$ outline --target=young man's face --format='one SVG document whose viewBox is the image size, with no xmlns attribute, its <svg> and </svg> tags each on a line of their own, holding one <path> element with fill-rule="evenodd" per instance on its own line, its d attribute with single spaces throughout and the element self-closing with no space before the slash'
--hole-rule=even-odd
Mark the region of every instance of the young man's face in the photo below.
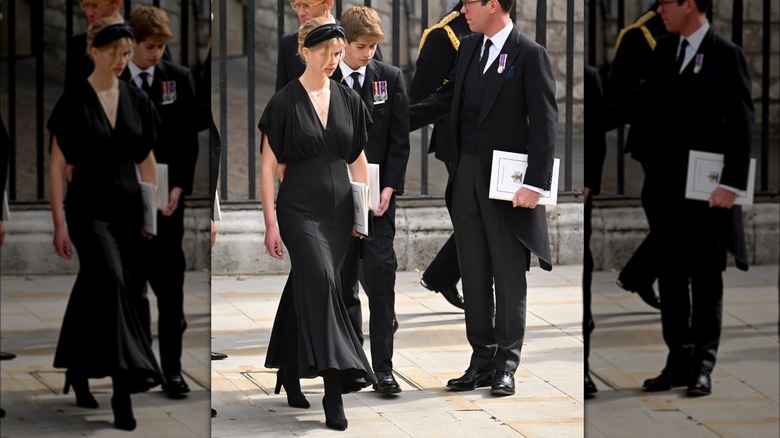
<svg viewBox="0 0 780 438">
<path fill-rule="evenodd" d="M 155 65 L 161 58 L 165 49 L 166 43 L 164 40 L 157 38 L 148 38 L 140 42 L 136 43 L 133 53 L 133 62 L 142 69 L 146 69 Z"/>
<path fill-rule="evenodd" d="M 355 69 L 368 65 L 370 61 L 374 56 L 379 41 L 370 41 L 363 37 L 359 37 L 354 41 L 348 43 L 345 48 L 344 61 L 350 68 Z"/>
</svg>

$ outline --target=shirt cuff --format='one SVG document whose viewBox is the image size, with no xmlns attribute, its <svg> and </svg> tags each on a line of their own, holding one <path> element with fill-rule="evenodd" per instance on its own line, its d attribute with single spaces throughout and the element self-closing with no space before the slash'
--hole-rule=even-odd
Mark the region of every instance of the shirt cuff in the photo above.
<svg viewBox="0 0 780 438">
<path fill-rule="evenodd" d="M 736 193 L 738 194 L 740 191 L 739 189 L 726 185 L 722 184 L 718 184 L 718 188 L 722 188 L 731 192 Z"/>
<path fill-rule="evenodd" d="M 535 192 L 542 194 L 544 193 L 544 190 L 541 189 L 531 185 L 523 184 L 522 187 L 526 188 Z"/>
</svg>

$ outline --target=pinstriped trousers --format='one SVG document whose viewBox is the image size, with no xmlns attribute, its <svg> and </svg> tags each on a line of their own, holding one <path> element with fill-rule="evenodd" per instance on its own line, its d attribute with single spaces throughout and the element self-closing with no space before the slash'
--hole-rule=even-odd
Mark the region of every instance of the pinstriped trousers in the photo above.
<svg viewBox="0 0 780 438">
<path fill-rule="evenodd" d="M 371 217 L 371 234 L 369 239 L 352 238 L 347 253 L 341 273 L 342 297 L 352 324 L 362 343 L 364 338 L 362 330 L 362 313 L 359 295 L 359 282 L 367 296 L 370 314 L 369 333 L 372 367 L 375 372 L 392 371 L 392 365 L 395 310 L 394 311 L 397 261 L 393 245 L 395 234 L 395 194 L 390 201 L 390 206 L 385 214 L 379 217 Z"/>
</svg>

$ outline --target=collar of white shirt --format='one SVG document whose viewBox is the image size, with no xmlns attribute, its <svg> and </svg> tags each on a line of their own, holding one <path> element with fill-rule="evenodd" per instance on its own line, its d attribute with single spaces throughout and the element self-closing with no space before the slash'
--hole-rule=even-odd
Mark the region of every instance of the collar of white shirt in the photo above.
<svg viewBox="0 0 780 438">
<path fill-rule="evenodd" d="M 141 79 L 139 75 L 143 72 L 148 73 L 148 84 L 150 87 L 153 81 L 154 73 L 154 65 L 146 69 L 142 69 L 136 65 L 132 60 L 128 65 L 130 72 L 130 76 L 132 81 L 140 88 L 141 86 Z"/>
<path fill-rule="evenodd" d="M 352 87 L 352 80 L 351 74 L 356 71 L 360 73 L 360 78 L 363 83 L 365 81 L 366 71 L 367 66 L 362 66 L 355 70 L 350 67 L 342 60 L 340 63 L 340 67 L 342 72 L 342 76 L 346 85 Z M 364 85 L 361 82 L 360 86 Z M 346 82 L 349 81 L 349 83 Z"/>
</svg>

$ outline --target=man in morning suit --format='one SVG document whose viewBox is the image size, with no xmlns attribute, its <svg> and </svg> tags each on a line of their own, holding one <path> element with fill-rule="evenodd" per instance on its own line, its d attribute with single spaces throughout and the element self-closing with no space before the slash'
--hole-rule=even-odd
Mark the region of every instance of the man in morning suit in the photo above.
<svg viewBox="0 0 780 438">
<path fill-rule="evenodd" d="M 143 6 L 134 10 L 129 19 L 129 24 L 134 30 L 136 41 L 132 60 L 122 75 L 123 79 L 145 91 L 154 103 L 162 120 L 158 141 L 152 148 L 158 163 L 168 165 L 168 187 L 159 187 L 170 192 L 168 206 L 162 206 L 158 216 L 158 233 L 155 239 L 149 240 L 145 252 L 145 271 L 148 280 L 157 297 L 159 315 L 158 322 L 159 347 L 162 371 L 165 379 L 162 389 L 172 397 L 179 397 L 190 391 L 181 374 L 182 337 L 187 326 L 184 315 L 184 279 L 186 264 L 182 244 L 184 229 L 184 196 L 191 193 L 198 150 L 196 112 L 198 108 L 192 75 L 188 69 L 162 59 L 165 46 L 173 37 L 169 19 L 162 9 L 151 6 Z"/>
<path fill-rule="evenodd" d="M 305 69 L 305 65 L 298 53 L 298 31 L 283 36 L 279 44 L 277 55 L 277 67 L 276 86 L 275 90 L 278 91 L 285 85 L 291 81 L 300 77 L 303 73 Z M 331 22 L 337 22 L 331 14 L 331 10 L 335 0 L 302 0 L 289 2 L 296 12 L 301 25 L 302 25 L 312 18 L 317 17 L 328 17 Z M 378 47 L 373 58 L 379 61 L 382 61 L 381 52 Z"/>
<path fill-rule="evenodd" d="M 372 366 L 378 382 L 373 385 L 375 391 L 382 393 L 397 393 L 402 391 L 392 374 L 393 338 L 396 326 L 394 308 L 397 261 L 393 245 L 395 234 L 395 196 L 403 194 L 406 169 L 410 152 L 408 103 L 402 71 L 397 67 L 372 59 L 379 42 L 384 39 L 382 22 L 375 10 L 365 6 L 356 6 L 343 13 L 340 24 L 344 29 L 347 42 L 339 68 L 334 72 L 332 79 L 352 89 L 360 95 L 374 122 L 369 129 L 365 153 L 369 163 L 379 164 L 380 201 L 371 218 L 370 235 L 367 239 L 352 237 L 341 273 L 342 297 L 354 329 L 362 341 L 362 316 L 358 284 L 358 276 L 368 298 L 370 314 L 369 330 Z"/>
<path fill-rule="evenodd" d="M 643 386 L 648 391 L 659 391 L 687 385 L 688 396 L 703 396 L 711 393 L 711 373 L 715 364 L 722 326 L 723 284 L 722 274 L 726 266 L 727 251 L 735 256 L 737 268 L 748 269 L 741 208 L 735 204 L 736 190 L 746 190 L 754 121 L 750 79 L 745 58 L 740 48 L 713 30 L 705 16 L 710 0 L 661 0 L 658 10 L 668 31 L 674 34 L 658 40 L 652 70 L 632 101 L 631 111 L 654 120 L 656 129 L 650 131 L 651 141 L 643 143 L 654 149 L 641 151 L 646 174 L 642 194 L 651 232 L 658 241 L 659 247 L 674 254 L 674 258 L 661 265 L 658 274 L 663 337 L 668 349 L 666 365 L 659 376 L 646 380 Z M 685 199 L 688 158 L 691 150 L 722 154 L 725 161 L 718 184 L 707 201 Z"/>
<path fill-rule="evenodd" d="M 65 90 L 70 90 L 80 85 L 92 72 L 95 65 L 87 53 L 87 32 L 71 36 L 67 44 L 66 55 L 65 78 Z M 78 4 L 86 16 L 89 25 L 98 19 L 110 16 L 119 17 L 119 12 L 124 0 L 80 0 Z"/>
<path fill-rule="evenodd" d="M 606 84 L 605 95 L 608 102 L 618 104 L 633 92 L 644 80 L 650 70 L 657 39 L 668 33 L 661 17 L 657 12 L 658 2 L 656 1 L 633 23 L 620 30 L 615 46 L 615 54 Z M 661 307 L 652 284 L 656 281 L 658 266 L 661 262 L 660 251 L 653 236 L 649 234 L 640 245 L 618 275 L 617 284 L 626 290 L 637 293 L 644 302 L 657 309 Z M 610 120 L 609 130 L 626 122 L 631 125 L 626 139 L 625 152 L 631 153 L 633 158 L 642 163 L 641 153 L 652 149 L 639 144 L 650 139 L 645 131 L 656 129 L 656 118 L 625 120 Z"/>
<path fill-rule="evenodd" d="M 443 85 L 454 69 L 461 38 L 472 33 L 464 16 L 460 12 L 463 1 L 459 1 L 448 14 L 437 23 L 423 32 L 420 43 L 418 56 L 415 66 L 415 73 L 409 88 L 409 97 L 412 104 L 419 102 L 433 93 Z M 453 306 L 464 309 L 463 299 L 457 288 L 457 284 L 461 277 L 458 263 L 456 243 L 453 233 L 441 248 L 435 257 L 421 275 L 420 282 L 423 287 L 441 294 Z M 451 154 L 455 149 L 454 144 L 455 140 L 449 115 L 435 121 L 429 144 L 429 153 L 433 152 L 436 158 L 444 163 L 449 174 L 451 167 Z"/>
<path fill-rule="evenodd" d="M 472 390 L 477 387 L 490 385 L 493 395 L 510 395 L 515 393 L 514 374 L 519 365 L 525 327 L 527 283 L 525 273 L 530 267 L 530 253 L 537 255 L 544 270 L 552 269 L 545 208 L 537 205 L 541 191 L 550 189 L 558 117 L 555 99 L 555 83 L 550 62 L 545 49 L 518 31 L 509 16 L 513 0 L 465 0 L 461 10 L 474 34 L 461 40 L 454 77 L 435 94 L 409 110 L 412 130 L 431 122 L 451 110 L 456 149 L 445 196 L 452 218 L 461 269 L 467 337 L 472 349 L 470 364 L 464 375 L 448 382 L 447 387 L 456 390 Z M 488 189 L 493 149 L 528 154 L 528 165 L 523 185 L 514 195 L 511 202 L 488 199 Z"/>
</svg>

